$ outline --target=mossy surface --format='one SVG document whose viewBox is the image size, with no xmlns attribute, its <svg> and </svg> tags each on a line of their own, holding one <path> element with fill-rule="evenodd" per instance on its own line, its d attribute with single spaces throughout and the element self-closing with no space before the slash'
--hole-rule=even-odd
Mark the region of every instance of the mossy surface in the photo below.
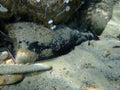
<svg viewBox="0 0 120 90">
<path fill-rule="evenodd" d="M 46 0 L 42 0 L 39 2 L 38 2 L 34 0 L 24 0 L 26 1 L 20 0 L 15 0 L 17 1 L 11 0 L 1 0 L 0 3 L 8 9 L 7 16 L 4 17 L 10 16 L 9 17 L 9 18 L 13 17 L 18 20 L 20 19 L 25 20 L 30 20 L 36 22 L 43 23 L 46 27 L 50 27 L 48 23 L 48 20 L 52 19 L 54 22 L 54 24 L 57 24 L 62 23 L 70 18 L 73 13 L 81 6 L 81 1 L 79 0 L 71 0 L 68 2 L 67 3 L 63 0 L 49 0 L 51 1 Z M 4 14 L 3 16 L 0 12 L 0 18 L 3 18 Z M 68 6 L 68 10 L 66 10 L 67 8 Z"/>
</svg>

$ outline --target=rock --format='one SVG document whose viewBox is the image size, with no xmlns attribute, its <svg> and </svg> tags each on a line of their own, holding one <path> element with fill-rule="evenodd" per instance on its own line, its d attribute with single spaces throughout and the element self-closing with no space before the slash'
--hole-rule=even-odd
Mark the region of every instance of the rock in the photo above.
<svg viewBox="0 0 120 90">
<path fill-rule="evenodd" d="M 31 50 L 23 49 L 18 49 L 16 55 L 16 59 L 15 57 L 16 61 L 15 59 L 16 63 L 22 64 L 29 63 L 33 63 L 36 59 L 37 61 L 38 55 L 36 53 L 29 51 Z"/>
<path fill-rule="evenodd" d="M 112 9 L 116 1 L 117 0 L 91 0 L 93 1 L 85 0 L 53 0 L 49 1 L 45 0 L 38 1 L 40 2 L 33 0 L 27 0 L 25 1 L 17 0 L 14 2 L 11 0 L 6 0 L 8 1 L 2 0 L 1 1 L 1 5 L 8 9 L 8 12 L 6 13 L 0 13 L 0 18 L 4 20 L 8 20 L 8 21 L 12 19 L 12 21 L 17 21 L 21 20 L 26 21 L 33 21 L 39 23 L 45 24 L 43 25 L 51 29 L 55 29 L 57 27 L 55 26 L 64 22 L 66 22 L 71 18 L 72 22 L 74 17 L 75 19 L 76 17 L 76 23 L 79 23 L 78 26 L 79 27 L 83 30 L 84 29 L 80 27 L 82 27 L 89 29 L 90 29 L 95 33 L 98 35 L 100 35 L 104 29 L 107 23 L 110 19 L 112 15 Z M 77 14 L 77 19 L 76 16 L 70 17 L 76 12 Z"/>
<path fill-rule="evenodd" d="M 5 13 L 0 13 L 0 18 L 4 18 L 7 19 L 7 18 L 9 19 L 15 17 L 17 21 L 18 20 L 20 19 L 23 20 L 31 20 L 37 22 L 42 22 L 45 26 L 50 27 L 51 27 L 55 24 L 63 23 L 64 22 L 69 19 L 74 12 L 81 6 L 81 0 L 53 0 L 47 1 L 49 0 L 41 0 L 38 2 L 35 0 L 27 0 L 23 1 L 19 0 L 14 1 L 10 0 L 4 1 L 6 0 L 1 0 L 0 2 L 2 5 L 3 6 L 8 9 L 8 12 L 4 14 Z M 49 20 L 53 20 L 53 23 L 49 24 L 48 22 Z"/>
<path fill-rule="evenodd" d="M 23 81 L 24 76 L 23 78 L 23 75 L 19 75 L 15 74 L 16 75 L 0 75 L 0 87 L 1 85 L 5 85 L 14 84 L 20 82 L 22 79 Z"/>
<path fill-rule="evenodd" d="M 4 52 L 0 52 L 0 61 L 3 61 L 8 58 L 9 54 L 7 51 L 2 51 Z"/>
<path fill-rule="evenodd" d="M 14 62 L 12 58 L 11 58 L 9 59 L 8 59 L 4 62 L 1 64 L 14 64 Z"/>
<path fill-rule="evenodd" d="M 3 7 L 0 3 L 0 12 L 2 12 L 3 13 L 8 11 L 7 8 Z"/>
<path fill-rule="evenodd" d="M 42 72 L 48 70 L 52 69 L 52 67 L 50 66 L 44 65 L 46 64 L 42 64 L 36 63 L 38 64 L 30 64 L 32 65 L 28 64 L 23 65 L 25 64 L 0 64 L 0 69 L 1 67 L 0 72 L 0 86 L 5 85 L 13 84 L 18 83 L 24 79 L 24 78 L 23 74 L 26 74 L 35 72 L 42 71 Z"/>
<path fill-rule="evenodd" d="M 92 41 L 90 46 L 89 44 L 89 47 L 87 42 L 85 42 L 75 48 L 73 51 L 66 55 L 60 56 L 62 57 L 55 58 L 52 60 L 44 63 L 47 63 L 47 65 L 53 66 L 53 70 L 45 73 L 35 75 L 30 77 L 30 76 L 25 78 L 24 81 L 18 84 L 1 87 L 0 86 L 1 90 L 47 90 L 93 90 L 120 90 L 120 69 L 119 71 L 120 65 L 120 52 L 119 48 L 114 48 L 112 47 L 116 46 L 120 45 L 120 44 L 119 40 L 107 37 L 103 35 L 101 36 L 105 38 L 103 38 L 98 41 Z M 118 29 L 118 30 L 116 28 L 112 28 L 109 33 L 109 29 L 105 29 L 107 30 L 107 34 L 106 32 L 105 35 L 113 35 L 110 37 L 114 37 L 114 35 L 116 36 L 117 34 L 118 33 L 119 35 L 119 28 Z M 118 16 L 116 19 L 112 19 L 116 22 L 110 24 L 108 23 L 111 27 L 119 27 L 119 18 L 118 20 Z M 115 11 L 119 12 L 118 6 L 119 7 L 120 6 L 119 3 L 116 7 L 115 5 Z M 19 29 L 13 28 L 12 30 L 17 30 L 21 31 L 19 33 L 23 30 L 24 31 L 26 30 L 21 29 L 20 30 L 21 27 L 17 28 Z M 29 33 L 31 37 L 37 35 L 37 33 L 33 34 L 35 33 L 30 34 L 30 32 L 29 32 Z M 13 35 L 15 38 L 13 39 L 15 39 L 20 43 L 18 38 L 16 39 L 16 37 L 14 33 Z M 60 29 L 59 31 L 52 31 L 52 33 L 59 32 L 63 31 Z M 29 31 L 31 31 L 32 28 L 33 29 L 33 25 L 31 25 L 31 29 L 28 28 Z M 30 25 L 23 23 L 25 24 L 20 25 L 21 26 L 26 25 L 24 27 Z M 47 35 L 41 33 L 42 37 Z M 49 55 L 47 51 L 46 50 L 44 51 L 43 49 L 44 53 L 47 52 L 47 55 Z M 22 36 L 24 36 L 24 33 L 19 34 Z M 20 47 L 18 43 L 14 43 L 16 46 L 16 44 Z M 43 28 L 42 30 L 45 32 L 46 30 Z M 25 31 L 26 37 L 27 36 L 29 36 L 26 33 Z M 9 29 L 10 31 L 12 29 L 10 27 Z M 30 46 L 25 44 L 24 46 Z M 50 54 L 50 52 L 52 50 L 48 50 Z M 116 34 L 116 32 L 113 31 L 117 31 L 117 32 Z M 64 35 L 63 33 L 60 34 Z M 40 26 L 41 28 L 43 27 L 41 26 Z M 54 36 L 53 33 L 52 36 Z M 95 0 L 98 1 L 100 0 Z M 112 29 L 112 34 L 111 32 Z M 115 58 L 118 57 L 117 59 Z M 105 1 L 107 0 L 103 0 Z M 105 53 L 105 57 L 104 55 Z"/>
<path fill-rule="evenodd" d="M 74 27 L 79 29 L 81 31 L 87 31 L 85 30 L 89 31 L 92 30 L 95 34 L 100 35 L 103 31 L 110 19 L 111 19 L 112 15 L 113 5 L 114 7 L 115 2 L 117 2 L 117 0 L 116 1 L 114 0 L 93 0 L 91 1 L 87 0 L 76 13 L 72 18 L 71 16 L 71 21 L 67 22 L 71 24 L 70 25 L 68 24 L 71 28 L 71 25 L 74 29 Z"/>
<path fill-rule="evenodd" d="M 16 60 L 17 62 L 21 62 L 25 63 L 37 60 L 40 60 L 49 58 L 61 55 L 66 53 L 71 50 L 74 46 L 88 39 L 88 37 L 87 37 L 79 32 L 80 31 L 70 29 L 70 28 L 63 26 L 60 27 L 56 30 L 51 30 L 42 26 L 43 25 L 38 25 L 34 23 L 25 23 L 27 22 L 19 23 L 21 22 L 17 23 L 6 25 L 6 29 L 9 29 L 9 33 L 10 37 L 15 41 L 13 41 L 16 51 L 17 55 L 16 56 Z M 27 61 L 22 58 L 28 58 Z"/>
<path fill-rule="evenodd" d="M 39 64 L 1 64 L 0 66 L 1 70 L 0 68 L 0 74 L 4 74 L 2 75 L 9 74 L 25 74 L 34 72 L 43 71 L 49 70 L 53 68 L 51 66 L 43 65 L 45 64 L 41 64 L 37 63 Z"/>
</svg>

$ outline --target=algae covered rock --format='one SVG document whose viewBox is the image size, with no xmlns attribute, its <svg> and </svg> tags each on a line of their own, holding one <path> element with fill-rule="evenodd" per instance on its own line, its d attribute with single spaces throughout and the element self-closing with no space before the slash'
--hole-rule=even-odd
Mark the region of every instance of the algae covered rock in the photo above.
<svg viewBox="0 0 120 90">
<path fill-rule="evenodd" d="M 28 23 L 24 22 L 20 23 L 21 22 L 17 23 L 6 25 L 6 29 L 7 28 L 9 29 L 9 33 L 10 37 L 15 41 L 13 42 L 16 50 L 16 53 L 18 53 L 18 55 L 16 55 L 16 60 L 18 60 L 19 61 L 22 57 L 22 59 L 26 58 L 27 59 L 22 61 L 25 62 L 31 62 L 32 59 L 32 62 L 38 59 L 39 60 L 48 58 L 61 55 L 68 52 L 77 44 L 82 42 L 83 41 L 87 40 L 87 38 L 78 31 L 77 30 L 73 30 L 65 26 L 62 26 L 60 27 L 56 30 L 51 30 L 42 26 L 43 25 L 38 25 L 34 23 Z M 27 60 L 28 59 L 30 60 Z"/>
<path fill-rule="evenodd" d="M 3 16 L 7 18 L 9 17 L 9 18 L 13 17 L 18 20 L 22 19 L 23 20 L 31 20 L 36 22 L 40 22 L 44 24 L 44 25 L 48 27 L 52 27 L 54 24 L 58 24 L 64 22 L 69 19 L 74 12 L 81 6 L 81 0 L 39 0 L 41 1 L 33 0 L 2 0 L 0 1 L 1 5 L 2 5 L 8 9 L 8 11 L 5 15 L 1 15 L 4 13 L 0 13 L 0 18 L 2 17 L 3 19 Z M 49 19 L 50 20 L 54 21 L 51 23 L 49 23 Z"/>
<path fill-rule="evenodd" d="M 93 7 L 93 9 L 91 13 L 91 27 L 94 31 L 95 32 L 98 34 L 101 34 L 109 21 L 111 19 L 112 15 L 113 7 L 115 3 L 115 0 L 101 0 L 101 2 L 94 4 L 96 5 L 91 7 Z"/>
</svg>

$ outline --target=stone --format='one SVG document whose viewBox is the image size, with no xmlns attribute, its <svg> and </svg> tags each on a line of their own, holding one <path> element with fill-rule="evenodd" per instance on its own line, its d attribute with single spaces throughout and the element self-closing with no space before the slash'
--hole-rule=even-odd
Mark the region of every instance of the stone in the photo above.
<svg viewBox="0 0 120 90">
<path fill-rule="evenodd" d="M 0 4 L 0 12 L 2 12 L 3 13 L 8 11 L 8 9 L 4 7 Z"/>
<path fill-rule="evenodd" d="M 4 75 L 9 74 L 24 74 L 36 72 L 43 71 L 51 70 L 53 68 L 50 66 L 48 66 L 44 64 L 40 64 L 39 63 L 35 64 L 1 64 L 0 66 L 1 70 L 0 68 L 0 74 L 4 76 Z"/>
<path fill-rule="evenodd" d="M 81 4 L 81 0 L 68 0 L 66 3 L 66 0 L 42 0 L 38 2 L 39 1 L 31 0 L 23 0 L 25 1 L 17 0 L 16 1 L 10 0 L 1 0 L 0 3 L 3 6 L 8 9 L 8 12 L 6 13 L 1 12 L 0 14 L 0 18 L 9 20 L 11 18 L 15 17 L 16 20 L 25 20 L 39 22 L 43 23 L 46 27 L 50 27 L 54 26 L 54 24 L 57 24 L 62 23 L 68 20 L 75 11 L 79 8 L 80 8 Z M 53 20 L 53 24 L 50 24 L 47 22 L 52 19 Z"/>
<path fill-rule="evenodd" d="M 23 81 L 24 76 L 22 75 L 14 74 L 16 75 L 11 75 L 5 74 L 7 75 L 0 75 L 0 86 L 5 85 L 14 84 L 20 82 L 22 79 Z"/>
<path fill-rule="evenodd" d="M 105 30 L 104 31 L 102 34 L 102 36 L 109 37 L 107 38 L 113 37 L 117 38 L 117 35 L 119 38 L 120 30 L 120 20 L 119 22 L 120 16 L 120 8 L 119 10 L 120 6 L 120 3 L 119 3 L 115 5 L 114 6 L 112 16 L 112 17 L 106 26 Z"/>
<path fill-rule="evenodd" d="M 76 28 L 77 28 L 81 31 L 91 31 L 95 33 L 97 35 L 101 35 L 101 34 L 109 21 L 111 19 L 112 15 L 113 7 L 116 1 L 117 3 L 117 0 L 95 0 L 89 1 L 91 0 L 86 0 L 86 1 L 81 7 L 73 16 L 68 23 L 69 27 Z"/>
<path fill-rule="evenodd" d="M 93 9 L 91 12 L 91 18 L 90 16 L 91 22 L 91 28 L 96 34 L 100 35 L 103 31 L 110 19 L 111 19 L 112 15 L 113 7 L 115 3 L 114 0 L 103 0 L 100 2 L 95 4 L 95 6 L 89 6 L 94 8 Z"/>
<path fill-rule="evenodd" d="M 0 61 L 3 61 L 8 58 L 9 54 L 7 51 L 2 51 L 4 52 L 0 52 Z"/>
<path fill-rule="evenodd" d="M 76 30 L 73 30 L 68 27 L 64 26 L 59 27 L 57 30 L 51 30 L 47 28 L 43 27 L 45 26 L 35 24 L 35 23 L 34 23 L 21 22 L 17 23 L 6 25 L 6 29 L 9 29 L 9 35 L 13 41 L 16 53 L 15 57 L 16 61 L 17 62 L 22 63 L 33 62 L 37 60 L 42 60 L 58 56 L 66 53 L 70 51 L 76 45 L 86 40 L 88 40 L 88 37 L 87 37 L 83 34 Z"/>
</svg>

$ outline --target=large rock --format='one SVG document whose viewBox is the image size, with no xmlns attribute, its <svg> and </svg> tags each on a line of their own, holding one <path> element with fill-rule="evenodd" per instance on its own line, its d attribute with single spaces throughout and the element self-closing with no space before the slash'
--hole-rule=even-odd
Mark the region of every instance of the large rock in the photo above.
<svg viewBox="0 0 120 90">
<path fill-rule="evenodd" d="M 32 62 L 38 59 L 44 59 L 52 57 L 61 55 L 66 53 L 71 50 L 74 46 L 88 39 L 85 35 L 80 33 L 79 31 L 70 29 L 70 28 L 63 26 L 60 27 L 56 30 L 51 30 L 42 26 L 43 25 L 37 25 L 33 23 L 28 23 L 22 22 L 24 23 L 16 23 L 7 25 L 6 28 L 7 29 L 9 30 L 9 34 L 13 41 L 16 51 L 17 54 L 16 57 L 17 62 L 22 63 L 22 62 L 26 63 L 28 62 Z"/>
<path fill-rule="evenodd" d="M 70 18 L 73 13 L 81 6 L 81 0 L 49 0 L 51 1 L 47 0 L 39 0 L 41 1 L 33 0 L 23 0 L 25 1 L 17 0 L 6 0 L 8 1 L 4 0 L 1 0 L 0 2 L 4 7 L 8 9 L 8 12 L 6 13 L 2 13 L 6 10 L 4 9 L 2 9 L 0 13 L 0 18 L 10 19 L 12 17 L 16 18 L 17 20 L 22 19 L 30 20 L 38 22 L 42 22 L 45 26 L 50 27 L 51 27 L 51 24 L 48 23 L 49 20 L 53 20 L 53 24 L 57 24 L 65 22 L 66 20 Z"/>
<path fill-rule="evenodd" d="M 37 63 L 38 64 L 0 64 L 0 69 L 1 67 L 0 74 L 0 75 L 4 75 L 11 74 L 11 75 L 18 74 L 26 74 L 36 72 L 45 71 L 53 69 L 51 68 L 53 67 L 49 66 Z"/>
<path fill-rule="evenodd" d="M 101 34 L 107 24 L 111 18 L 112 17 L 112 13 L 113 7 L 115 3 L 114 0 L 101 0 L 101 2 L 95 4 L 95 6 L 90 6 L 89 8 L 93 7 L 91 8 L 93 9 L 91 13 L 91 18 L 90 16 L 91 20 L 91 29 L 98 34 Z"/>
<path fill-rule="evenodd" d="M 108 37 L 108 38 L 112 37 L 117 38 L 117 35 L 119 38 L 120 32 L 120 3 L 119 3 L 114 6 L 111 20 L 109 21 L 103 33 L 102 32 L 102 36 Z M 119 2 L 120 2 L 120 1 L 119 0 Z"/>
</svg>

